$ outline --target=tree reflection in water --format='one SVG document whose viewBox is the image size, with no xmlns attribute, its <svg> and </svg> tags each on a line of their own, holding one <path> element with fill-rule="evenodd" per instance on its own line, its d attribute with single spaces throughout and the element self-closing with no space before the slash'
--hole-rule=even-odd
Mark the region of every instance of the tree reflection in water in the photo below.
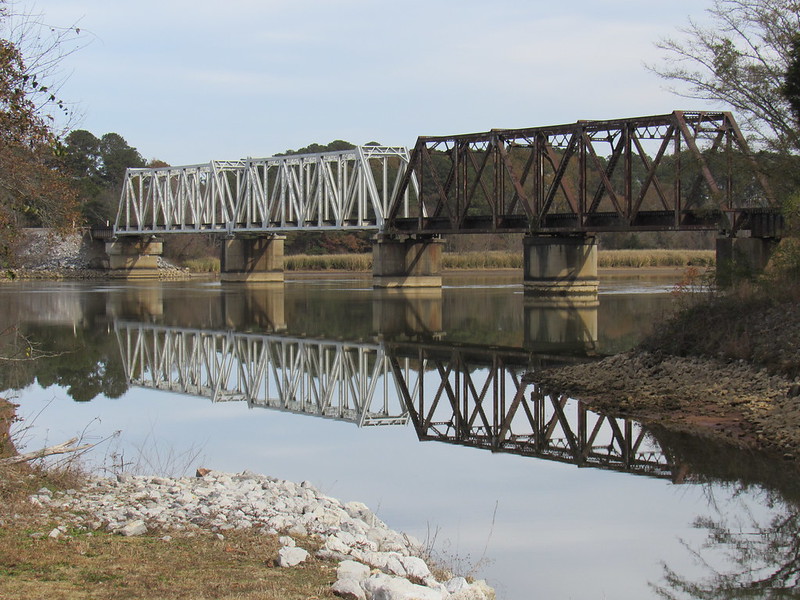
<svg viewBox="0 0 800 600">
<path fill-rule="evenodd" d="M 698 599 L 767 598 L 800 598 L 800 504 L 786 499 L 778 492 L 764 489 L 760 494 L 762 508 L 768 509 L 768 514 L 758 516 L 747 504 L 742 495 L 735 494 L 734 500 L 739 510 L 722 509 L 713 499 L 710 503 L 713 514 L 696 518 L 693 527 L 707 531 L 705 540 L 699 547 L 683 542 L 705 574 L 697 580 L 684 576 L 664 564 L 664 583 L 652 586 L 660 597 L 672 600 L 688 598 Z M 714 563 L 714 556 L 726 567 L 719 570 Z"/>
</svg>

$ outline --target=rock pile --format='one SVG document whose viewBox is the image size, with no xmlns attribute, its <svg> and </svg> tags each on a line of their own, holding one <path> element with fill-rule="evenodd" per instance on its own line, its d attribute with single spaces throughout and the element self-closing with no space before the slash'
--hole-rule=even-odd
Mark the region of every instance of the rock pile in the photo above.
<svg viewBox="0 0 800 600">
<path fill-rule="evenodd" d="M 308 560 L 309 552 L 297 545 L 295 538 L 315 537 L 322 542 L 316 557 L 341 561 L 332 590 L 341 597 L 362 600 L 492 600 L 495 593 L 482 581 L 469 583 L 463 578 L 455 577 L 443 582 L 437 581 L 423 558 L 424 550 L 417 539 L 390 529 L 363 504 L 358 502 L 345 503 L 321 493 L 308 482 L 298 484 L 248 472 L 231 474 L 201 469 L 195 478 L 144 477 L 121 474 L 115 479 L 95 478 L 83 489 L 54 493 L 44 488 L 29 498 L 37 506 L 61 509 L 70 525 L 92 530 L 102 529 L 122 535 L 141 535 L 152 529 L 175 531 L 197 528 L 208 530 L 220 536 L 233 529 L 254 529 L 268 535 L 284 534 L 279 539 L 282 546 L 277 561 L 279 566 L 291 567 Z M 50 538 L 63 535 L 67 528 L 62 526 L 50 532 Z"/>
<path fill-rule="evenodd" d="M 79 232 L 63 235 L 47 229 L 26 229 L 23 234 L 24 240 L 19 251 L 20 268 L 15 269 L 15 277 L 27 279 L 91 279 L 107 277 L 107 258 L 101 243 L 90 239 L 88 232 Z M 177 266 L 158 256 L 159 279 L 172 279 L 185 277 L 189 274 L 188 270 Z"/>
</svg>

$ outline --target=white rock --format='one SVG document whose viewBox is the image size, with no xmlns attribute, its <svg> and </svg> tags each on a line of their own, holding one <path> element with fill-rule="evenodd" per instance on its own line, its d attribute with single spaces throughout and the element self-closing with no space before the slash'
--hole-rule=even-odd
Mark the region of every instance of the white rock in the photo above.
<svg viewBox="0 0 800 600">
<path fill-rule="evenodd" d="M 382 570 L 386 570 L 389 557 L 388 553 L 378 552 L 365 552 L 363 555 L 363 560 L 369 565 L 375 568 Z"/>
<path fill-rule="evenodd" d="M 351 560 L 342 560 L 337 568 L 337 579 L 352 579 L 360 582 L 369 577 L 370 569 L 367 565 Z"/>
<path fill-rule="evenodd" d="M 346 600 L 366 600 L 366 594 L 357 580 L 350 578 L 336 580 L 331 589 L 334 594 L 343 598 Z"/>
<path fill-rule="evenodd" d="M 279 551 L 278 565 L 281 567 L 293 567 L 305 561 L 309 557 L 309 553 L 304 548 L 284 546 Z"/>
<path fill-rule="evenodd" d="M 143 520 L 134 520 L 130 521 L 120 528 L 118 532 L 125 536 L 136 536 L 145 534 L 147 532 L 147 528 Z"/>
<path fill-rule="evenodd" d="M 441 591 L 414 584 L 405 579 L 383 575 L 379 575 L 368 578 L 364 583 L 364 587 L 367 592 L 372 594 L 372 600 L 444 600 L 444 596 Z"/>
<path fill-rule="evenodd" d="M 333 536 L 328 538 L 323 545 L 323 548 L 335 553 L 339 553 L 345 555 L 349 554 L 350 548 L 337 537 Z"/>
<path fill-rule="evenodd" d="M 404 556 L 399 559 L 405 569 L 407 577 L 418 580 L 424 580 L 431 575 L 430 570 L 424 560 L 420 558 L 412 556 Z"/>
<path fill-rule="evenodd" d="M 460 576 L 456 576 L 449 580 L 444 584 L 448 592 L 452 594 L 456 593 L 465 588 L 469 586 L 469 584 L 465 578 Z"/>
<path fill-rule="evenodd" d="M 393 554 L 388 557 L 387 564 L 387 568 L 389 572 L 395 575 L 402 577 L 406 577 L 407 575 L 406 569 L 400 559 L 401 557 Z"/>
<path fill-rule="evenodd" d="M 297 546 L 295 541 L 292 537 L 288 536 L 281 536 L 278 540 L 281 545 L 284 546 L 289 547 L 293 547 Z"/>
<path fill-rule="evenodd" d="M 471 587 L 467 587 L 449 596 L 449 600 L 488 600 L 484 593 L 479 589 Z"/>
<path fill-rule="evenodd" d="M 56 539 L 60 537 L 61 536 L 63 532 L 58 528 L 54 528 L 53 530 L 49 532 L 48 537 L 52 539 Z"/>
</svg>

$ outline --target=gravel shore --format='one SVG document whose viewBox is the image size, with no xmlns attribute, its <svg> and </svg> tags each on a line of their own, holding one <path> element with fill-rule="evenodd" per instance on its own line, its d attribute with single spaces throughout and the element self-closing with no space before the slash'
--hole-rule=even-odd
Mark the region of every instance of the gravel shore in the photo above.
<svg viewBox="0 0 800 600">
<path fill-rule="evenodd" d="M 604 413 L 632 417 L 645 423 L 655 423 L 675 429 L 714 436 L 742 446 L 778 453 L 788 459 L 800 458 L 800 384 L 793 378 L 772 374 L 743 360 L 718 359 L 703 357 L 679 357 L 658 352 L 632 351 L 591 363 L 569 366 L 539 373 L 536 378 L 544 388 L 578 397 Z"/>
<path fill-rule="evenodd" d="M 44 488 L 29 497 L 30 502 L 43 510 L 55 513 L 62 524 L 48 532 L 34 532 L 31 537 L 63 538 L 73 529 L 94 531 L 101 530 L 125 536 L 140 536 L 154 531 L 166 543 L 179 536 L 199 530 L 209 531 L 222 539 L 231 530 L 251 529 L 265 535 L 279 536 L 281 546 L 276 562 L 279 567 L 290 568 L 304 563 L 312 555 L 302 545 L 313 538 L 316 558 L 338 561 L 337 577 L 331 591 L 342 598 L 363 600 L 493 600 L 495 593 L 484 581 L 468 582 L 465 578 L 452 576 L 440 581 L 433 575 L 424 557 L 424 549 L 418 540 L 391 529 L 363 504 L 358 502 L 343 503 L 323 494 L 307 481 L 299 484 L 249 472 L 232 474 L 200 469 L 196 477 L 168 478 L 121 474 L 114 478 L 92 478 L 80 489 L 57 492 Z"/>
</svg>

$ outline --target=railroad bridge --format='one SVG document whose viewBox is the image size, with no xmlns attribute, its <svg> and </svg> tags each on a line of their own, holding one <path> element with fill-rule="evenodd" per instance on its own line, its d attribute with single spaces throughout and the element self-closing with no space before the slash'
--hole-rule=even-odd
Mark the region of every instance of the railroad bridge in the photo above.
<svg viewBox="0 0 800 600">
<path fill-rule="evenodd" d="M 410 420 L 420 441 L 435 441 L 592 467 L 668 479 L 680 484 L 691 477 L 686 467 L 673 459 L 636 421 L 598 414 L 563 395 L 545 393 L 534 384 L 529 372 L 531 356 L 526 353 L 416 343 L 353 342 L 223 330 L 189 328 L 121 320 L 113 321 L 127 380 L 134 386 L 206 398 L 214 402 L 246 402 L 247 406 L 354 423 L 359 427 L 405 425 Z"/>
<path fill-rule="evenodd" d="M 597 291 L 596 232 L 717 230 L 719 261 L 741 256 L 755 266 L 762 266 L 781 231 L 781 215 L 731 113 L 675 111 L 664 115 L 521 129 L 496 129 L 483 133 L 419 138 L 413 149 L 368 144 L 344 151 L 204 163 L 198 165 L 128 170 L 111 239 L 106 243 L 111 272 L 123 277 L 152 276 L 164 236 L 189 232 L 223 235 L 221 279 L 232 281 L 283 281 L 283 242 L 285 233 L 303 231 L 374 231 L 373 274 L 375 287 L 441 286 L 441 236 L 471 233 L 524 233 L 525 290 L 534 294 L 591 294 Z"/>
</svg>

